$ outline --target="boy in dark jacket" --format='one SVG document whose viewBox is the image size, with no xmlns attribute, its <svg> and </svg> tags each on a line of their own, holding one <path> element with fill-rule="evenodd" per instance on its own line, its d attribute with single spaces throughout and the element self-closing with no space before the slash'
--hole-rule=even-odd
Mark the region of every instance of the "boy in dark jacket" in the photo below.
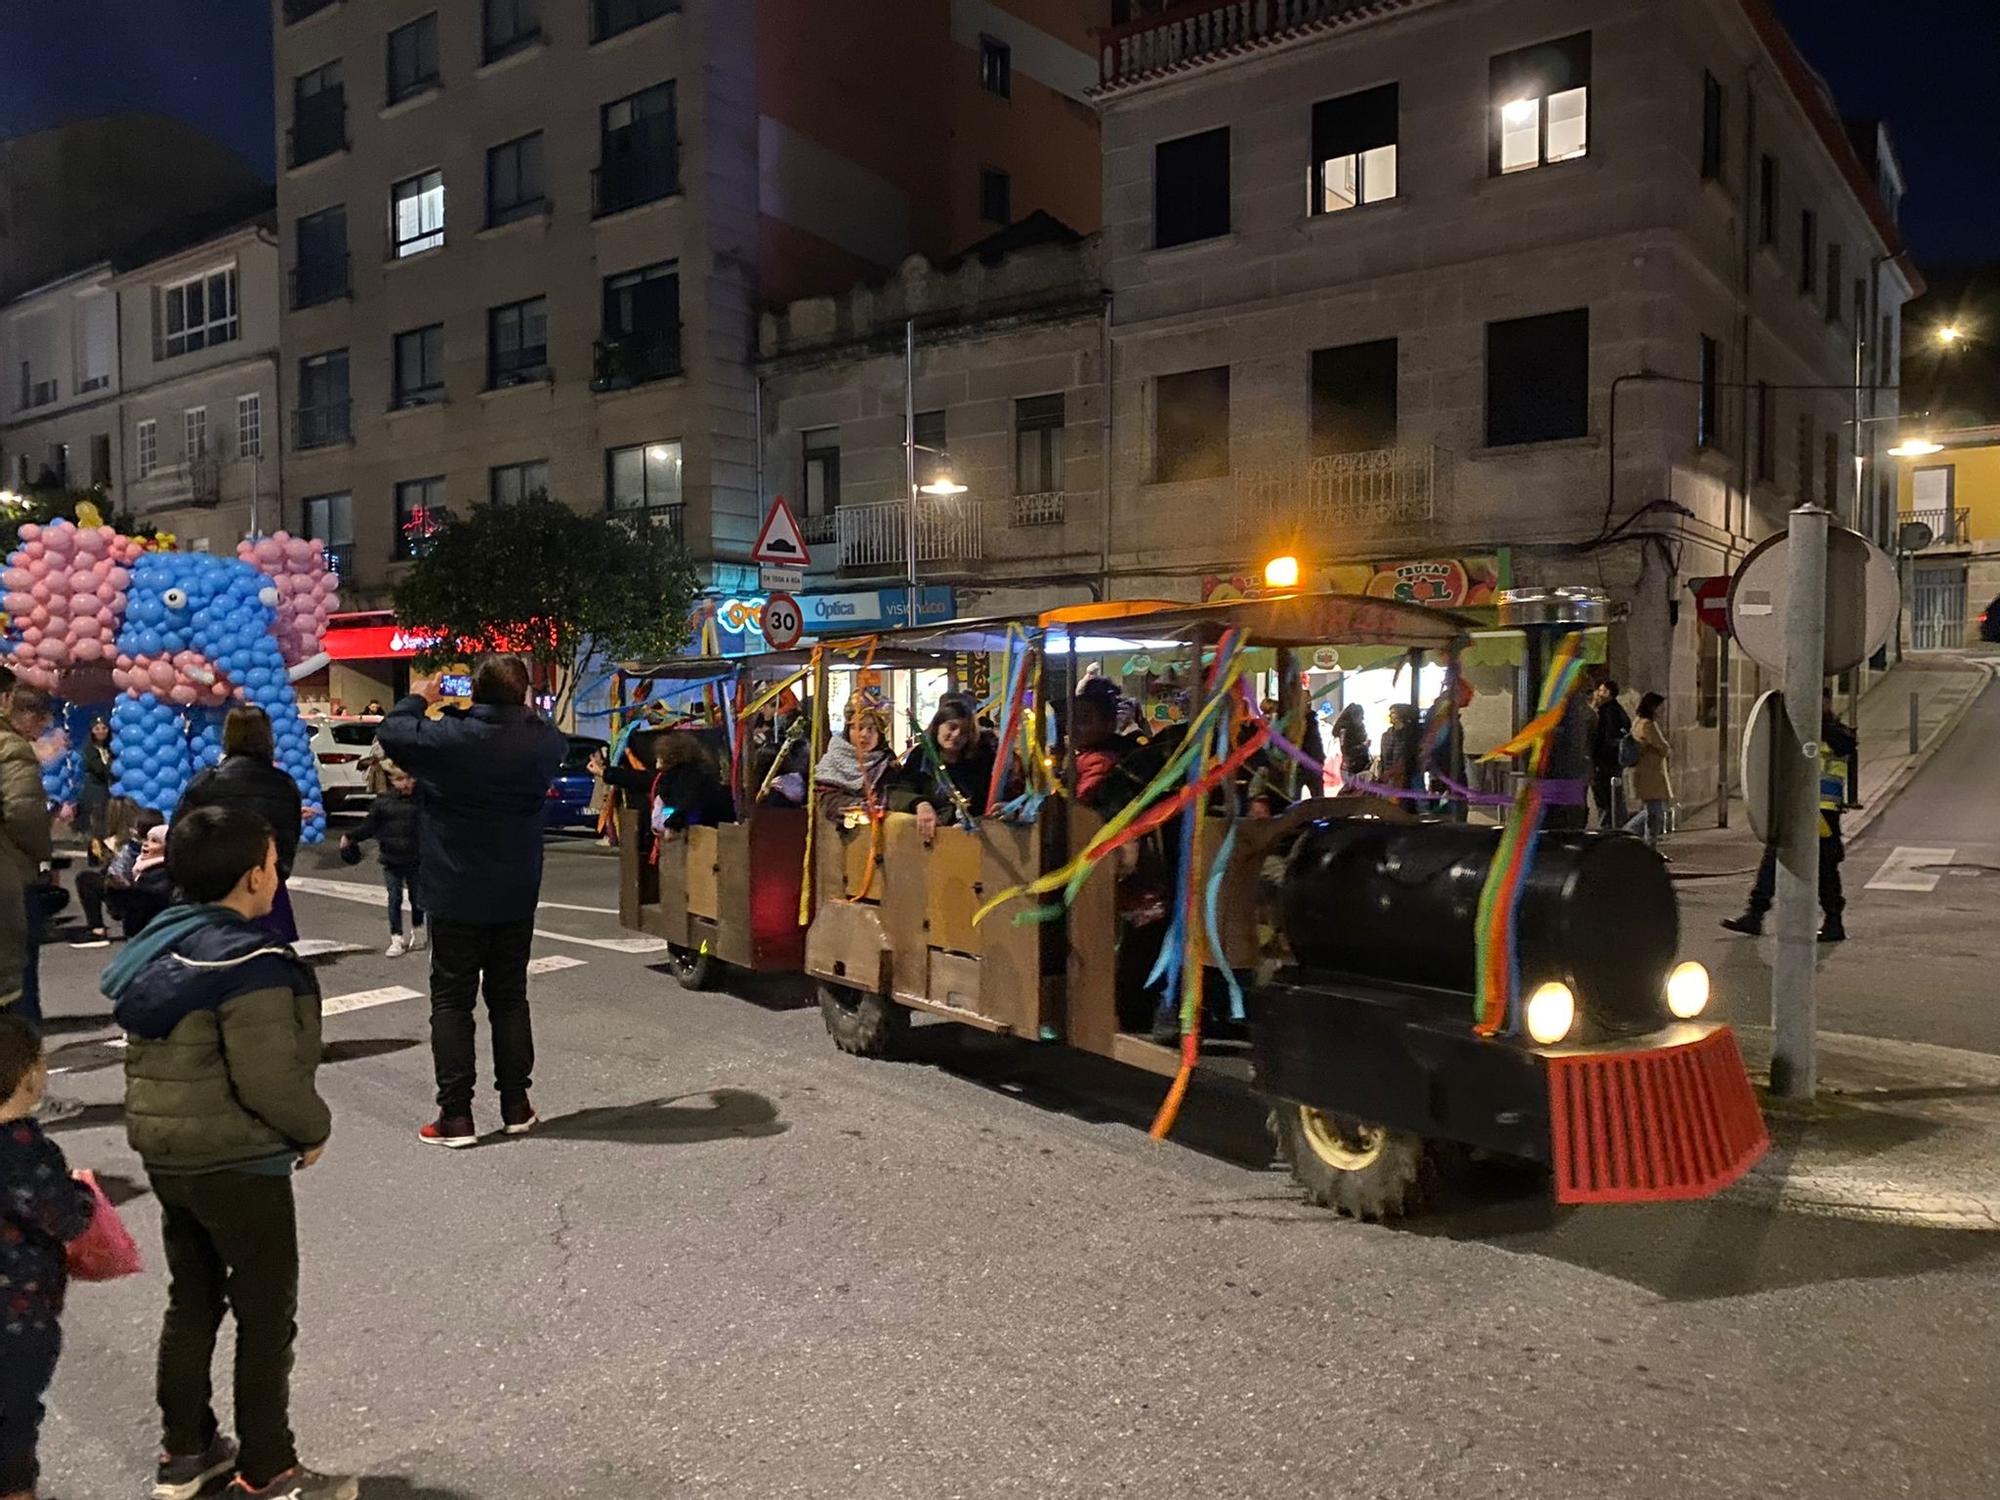
<svg viewBox="0 0 2000 1500">
<path fill-rule="evenodd" d="M 52 1379 L 60 1348 L 59 1320 L 67 1281 L 65 1245 L 83 1234 L 91 1220 L 95 1203 L 88 1190 L 72 1178 L 61 1150 L 47 1138 L 32 1116 L 42 1097 L 49 1075 L 38 1032 L 22 1018 L 0 1014 L 0 1497 L 32 1496 L 38 1479 L 37 1442 L 43 1414 L 42 1399 Z"/>
<path fill-rule="evenodd" d="M 415 798 L 416 780 L 398 766 L 388 768 L 388 790 L 374 799 L 360 825 L 351 834 L 344 834 L 339 844 L 344 858 L 371 839 L 377 840 L 384 883 L 387 892 L 390 939 L 385 955 L 395 957 L 427 947 L 425 917 L 416 882 L 420 856 L 420 812 Z M 405 939 L 401 909 L 407 887 L 411 914 L 411 933 Z"/>
<path fill-rule="evenodd" d="M 174 824 L 168 846 L 169 873 L 190 904 L 167 909 L 108 966 L 101 985 L 127 1035 L 127 1139 L 142 1160 L 159 1206 L 170 1288 L 157 1368 L 164 1441 L 154 1493 L 158 1500 L 191 1500 L 235 1467 L 232 1500 L 355 1500 L 357 1481 L 320 1475 L 300 1466 L 289 1421 L 289 1374 L 292 1367 L 299 1265 L 291 1174 L 320 1160 L 332 1124 L 314 1083 L 321 1050 L 319 995 L 311 973 L 289 948 L 256 923 L 270 912 L 280 881 L 277 843 L 266 819 L 243 808 L 217 806 L 188 811 Z M 210 1367 L 225 1306 L 236 1317 L 235 1411 L 242 1441 L 240 1462 L 210 1407 Z"/>
</svg>

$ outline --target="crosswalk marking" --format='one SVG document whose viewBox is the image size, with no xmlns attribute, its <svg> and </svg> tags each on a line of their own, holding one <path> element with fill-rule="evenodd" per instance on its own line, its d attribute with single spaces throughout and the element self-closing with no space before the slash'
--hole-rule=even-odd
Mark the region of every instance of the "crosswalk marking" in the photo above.
<svg viewBox="0 0 2000 1500">
<path fill-rule="evenodd" d="M 1942 871 L 1938 867 L 1948 865 L 1956 855 L 1956 848 L 1897 846 L 1891 852 L 1873 878 L 1867 882 L 1866 889 L 1927 893 L 1936 890 Z"/>
<path fill-rule="evenodd" d="M 539 909 L 547 909 L 615 916 L 619 915 L 618 909 L 586 905 L 579 905 L 545 900 L 538 903 Z"/>
<path fill-rule="evenodd" d="M 535 936 L 622 954 L 641 955 L 666 951 L 671 945 L 663 939 L 646 936 L 612 939 L 588 938 L 536 928 Z"/>
<path fill-rule="evenodd" d="M 666 951 L 670 946 L 664 939 L 648 936 L 636 936 L 620 938 L 592 938 L 538 928 L 534 930 L 536 937 L 628 955 L 647 955 Z M 377 888 L 359 883 L 294 876 L 288 882 L 291 889 L 298 892 L 371 905 L 377 905 L 382 895 Z M 615 914 L 608 909 L 564 906 L 558 903 L 541 903 L 544 907 Z"/>
<path fill-rule="evenodd" d="M 365 951 L 363 945 L 322 938 L 311 938 L 297 940 L 293 945 L 294 953 L 303 958 L 309 958 L 347 954 Z"/>
<path fill-rule="evenodd" d="M 422 997 L 420 991 L 401 986 L 390 986 L 345 994 L 327 998 L 322 1003 L 322 1016 L 338 1015 Z"/>
<path fill-rule="evenodd" d="M 527 974 L 532 975 L 541 975 L 587 965 L 588 960 L 565 955 L 548 955 L 531 960 L 527 967 Z"/>
</svg>

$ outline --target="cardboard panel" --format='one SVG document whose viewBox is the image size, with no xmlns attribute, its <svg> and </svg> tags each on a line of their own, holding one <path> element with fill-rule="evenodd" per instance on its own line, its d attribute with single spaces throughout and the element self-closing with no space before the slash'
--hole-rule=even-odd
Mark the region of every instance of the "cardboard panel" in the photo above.
<svg viewBox="0 0 2000 1500">
<path fill-rule="evenodd" d="M 974 926 L 973 917 L 986 900 L 991 889 L 984 881 L 988 825 L 983 825 L 978 833 L 954 827 L 940 828 L 928 856 L 929 869 L 924 880 L 929 944 L 935 948 L 970 955 L 980 954 L 983 928 Z"/>
<path fill-rule="evenodd" d="M 887 969 L 887 949 L 879 908 L 871 904 L 836 901 L 821 904 L 807 934 L 805 968 L 809 975 L 853 988 L 881 993 Z"/>
<path fill-rule="evenodd" d="M 720 918 L 718 830 L 712 827 L 696 826 L 686 830 L 682 836 L 672 841 L 685 847 L 686 889 L 689 914 L 715 919 Z"/>
</svg>

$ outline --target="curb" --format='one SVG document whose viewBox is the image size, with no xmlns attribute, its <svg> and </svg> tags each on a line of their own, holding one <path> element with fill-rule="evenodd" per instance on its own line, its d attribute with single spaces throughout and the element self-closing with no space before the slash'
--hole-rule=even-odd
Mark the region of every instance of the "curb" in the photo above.
<svg viewBox="0 0 2000 1500">
<path fill-rule="evenodd" d="M 1844 840 L 1858 840 L 1890 806 L 1911 781 L 1929 762 L 2000 674 L 1994 663 L 1978 658 L 1963 658 L 1964 665 L 1975 674 L 1983 676 L 1987 681 L 1969 693 L 1958 706 L 1932 733 L 1887 783 L 1870 798 L 1867 806 L 1847 818 L 1843 830 Z"/>
</svg>

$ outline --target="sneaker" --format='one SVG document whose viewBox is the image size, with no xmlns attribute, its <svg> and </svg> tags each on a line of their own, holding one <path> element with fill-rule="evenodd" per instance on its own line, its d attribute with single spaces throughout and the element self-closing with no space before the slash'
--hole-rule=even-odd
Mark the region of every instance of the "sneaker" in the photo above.
<svg viewBox="0 0 2000 1500">
<path fill-rule="evenodd" d="M 327 1476 L 300 1466 L 285 1472 L 262 1487 L 251 1487 L 240 1474 L 227 1491 L 229 1500 L 358 1500 L 359 1480 L 354 1477 Z"/>
<path fill-rule="evenodd" d="M 502 1100 L 503 1132 L 511 1136 L 527 1135 L 540 1121 L 528 1098 L 524 1096 L 516 1100 Z"/>
<path fill-rule="evenodd" d="M 409 939 L 403 933 L 395 933 L 391 938 L 385 950 L 385 955 L 392 958 L 403 956 L 410 950 L 411 944 Z"/>
<path fill-rule="evenodd" d="M 408 944 L 408 951 L 413 952 L 426 949 L 430 946 L 427 926 L 418 925 L 413 928 L 410 934 Z"/>
<path fill-rule="evenodd" d="M 478 1138 L 473 1119 L 469 1116 L 441 1116 L 419 1130 L 419 1139 L 427 1143 L 457 1149 L 463 1149 L 477 1144 Z"/>
<path fill-rule="evenodd" d="M 1724 929 L 1744 935 L 1758 936 L 1762 934 L 1763 924 L 1761 916 L 1753 913 L 1746 913 L 1741 916 L 1723 920 L 1720 924 Z"/>
<path fill-rule="evenodd" d="M 202 1454 L 183 1456 L 162 1453 L 156 1471 L 156 1481 L 152 1492 L 153 1500 L 191 1500 L 220 1491 L 235 1472 L 237 1448 L 229 1438 L 218 1433 Z"/>
<path fill-rule="evenodd" d="M 1847 941 L 1847 935 L 1842 922 L 1827 922 L 1818 933 L 1818 941 L 1822 943 L 1834 943 Z"/>
</svg>

